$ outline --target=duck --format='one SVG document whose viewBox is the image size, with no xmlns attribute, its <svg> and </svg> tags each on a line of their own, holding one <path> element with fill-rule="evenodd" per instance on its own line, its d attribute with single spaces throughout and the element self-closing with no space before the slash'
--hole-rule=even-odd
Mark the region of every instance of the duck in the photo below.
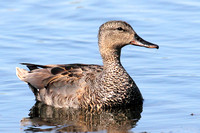
<svg viewBox="0 0 200 133">
<path fill-rule="evenodd" d="M 98 34 L 98 44 L 103 63 L 103 65 L 87 64 L 69 64 L 47 65 L 42 65 L 27 63 L 21 63 L 22 65 L 26 65 L 30 71 L 17 67 L 16 68 L 16 74 L 19 79 L 27 83 L 31 89 L 35 96 L 36 101 L 58 108 L 69 108 L 97 110 L 110 108 L 121 107 L 119 108 L 141 105 L 143 102 L 143 97 L 139 89 L 134 81 L 124 68 L 121 63 L 120 58 L 122 48 L 127 45 L 132 45 L 149 48 L 154 48 L 158 49 L 160 47 L 156 44 L 154 44 L 144 40 L 134 31 L 130 24 L 124 21 L 117 21 L 115 20 L 106 22 L 100 26 Z"/>
</svg>

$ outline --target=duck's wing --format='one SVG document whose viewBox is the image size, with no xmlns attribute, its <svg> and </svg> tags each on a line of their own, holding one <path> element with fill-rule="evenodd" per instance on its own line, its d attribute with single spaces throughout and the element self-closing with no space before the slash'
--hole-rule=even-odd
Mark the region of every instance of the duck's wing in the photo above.
<svg viewBox="0 0 200 133">
<path fill-rule="evenodd" d="M 44 102 L 49 105 L 54 104 L 55 104 L 53 100 L 53 99 L 58 96 L 63 98 L 60 98 L 60 102 L 64 99 L 73 99 L 73 98 L 77 100 L 78 96 L 76 95 L 80 92 L 81 93 L 86 88 L 89 86 L 92 86 L 92 80 L 94 80 L 96 76 L 102 72 L 103 68 L 102 66 L 97 65 L 75 64 L 53 65 L 39 65 L 26 63 L 22 63 L 22 64 L 27 66 L 30 70 L 31 71 L 26 71 L 25 69 L 17 68 L 17 76 L 23 81 L 27 82 L 30 86 L 35 95 L 37 100 Z M 55 99 L 59 100 L 59 97 Z"/>
</svg>

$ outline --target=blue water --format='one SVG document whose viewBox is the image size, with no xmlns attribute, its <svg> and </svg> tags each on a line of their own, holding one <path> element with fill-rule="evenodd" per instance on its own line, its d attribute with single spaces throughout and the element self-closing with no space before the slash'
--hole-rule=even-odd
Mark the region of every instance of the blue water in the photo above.
<svg viewBox="0 0 200 133">
<path fill-rule="evenodd" d="M 143 132 L 152 133 L 196 133 L 200 132 L 200 67 L 200 27 L 200 1 L 196 0 L 152 0 L 138 1 L 126 0 L 114 1 L 116 0 L 104 1 L 74 0 L 67 1 L 63 0 L 57 1 L 23 0 L 13 1 L 9 1 L 0 1 L 0 74 L 0 132 L 46 132 L 55 132 L 63 126 L 69 126 L 67 122 L 58 124 L 44 123 L 40 120 L 34 123 L 29 116 L 30 110 L 35 103 L 33 94 L 25 83 L 21 82 L 15 75 L 15 67 L 22 67 L 19 62 L 27 62 L 41 64 L 83 63 L 98 64 L 102 64 L 97 45 L 97 35 L 99 26 L 103 23 L 110 20 L 124 20 L 131 24 L 135 31 L 143 38 L 160 46 L 159 50 L 130 46 L 124 47 L 122 51 L 122 63 L 128 72 L 138 85 L 143 95 L 144 99 L 143 111 L 140 119 L 133 124 L 121 119 L 112 123 L 112 127 L 119 127 L 127 122 L 124 131 L 118 130 L 118 132 L 130 132 L 139 133 Z M 98 123 L 87 125 L 90 120 L 77 121 L 79 124 L 76 131 L 83 131 L 78 128 L 84 128 L 84 131 L 104 133 L 105 132 L 117 132 L 100 120 L 101 124 Z M 125 111 L 124 116 L 128 115 Z M 34 128 L 44 130 L 36 130 Z M 115 114 L 117 116 L 121 113 Z M 112 113 L 107 114 L 112 115 Z"/>
</svg>

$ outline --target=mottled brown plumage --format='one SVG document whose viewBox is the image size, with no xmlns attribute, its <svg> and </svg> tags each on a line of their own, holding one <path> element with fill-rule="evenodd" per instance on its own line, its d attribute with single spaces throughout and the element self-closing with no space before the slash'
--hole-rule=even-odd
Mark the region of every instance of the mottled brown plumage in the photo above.
<svg viewBox="0 0 200 133">
<path fill-rule="evenodd" d="M 142 103 L 143 99 L 141 94 L 138 88 L 135 83 L 126 71 L 121 64 L 120 59 L 121 48 L 126 45 L 130 44 L 152 48 L 158 48 L 158 45 L 152 44 L 140 38 L 135 32 L 129 24 L 123 21 L 110 21 L 105 23 L 100 27 L 99 32 L 99 48 L 103 61 L 103 66 L 96 65 L 76 64 L 54 65 L 40 65 L 25 63 L 21 63 L 26 66 L 31 70 L 29 71 L 20 68 L 16 68 L 19 79 L 29 84 L 29 85 L 36 97 L 36 100 L 55 107 L 64 107 L 68 108 L 70 107 L 77 108 L 96 109 L 117 107 L 128 106 L 134 106 Z"/>
</svg>

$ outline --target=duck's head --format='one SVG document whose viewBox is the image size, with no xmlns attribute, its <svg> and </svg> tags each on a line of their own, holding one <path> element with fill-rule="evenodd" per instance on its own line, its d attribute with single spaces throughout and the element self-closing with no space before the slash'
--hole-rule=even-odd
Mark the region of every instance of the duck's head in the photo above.
<svg viewBox="0 0 200 133">
<path fill-rule="evenodd" d="M 144 40 L 136 34 L 136 33 L 131 26 L 127 23 L 123 21 L 108 21 L 100 26 L 99 33 L 99 44 L 100 52 L 102 53 L 118 49 L 120 49 L 124 46 L 129 44 L 139 46 L 150 48 L 159 48 L 159 46 L 155 44 L 153 44 Z"/>
</svg>

